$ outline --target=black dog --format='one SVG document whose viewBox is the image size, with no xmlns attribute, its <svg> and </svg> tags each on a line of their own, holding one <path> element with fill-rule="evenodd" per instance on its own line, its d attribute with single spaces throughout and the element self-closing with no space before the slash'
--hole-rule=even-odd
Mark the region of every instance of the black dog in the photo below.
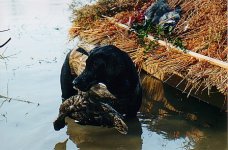
<svg viewBox="0 0 228 150">
<path fill-rule="evenodd" d="M 99 47 L 93 49 L 88 55 L 86 62 L 86 66 L 83 72 L 79 76 L 75 76 L 70 73 L 71 68 L 67 64 L 69 61 L 69 54 L 62 68 L 61 76 L 61 80 L 62 94 L 63 99 L 67 98 L 70 96 L 75 95 L 75 91 L 73 89 L 74 86 L 83 91 L 88 91 L 92 86 L 96 84 L 101 83 L 105 84 L 110 93 L 111 93 L 118 99 L 112 105 L 116 110 L 122 114 L 126 114 L 128 118 L 129 117 L 135 117 L 141 105 L 142 97 L 142 91 L 140 82 L 138 74 L 134 64 L 128 54 L 122 51 L 116 47 L 112 45 L 107 46 Z M 71 83 L 74 76 L 73 84 Z M 81 48 L 80 51 L 84 51 Z"/>
</svg>

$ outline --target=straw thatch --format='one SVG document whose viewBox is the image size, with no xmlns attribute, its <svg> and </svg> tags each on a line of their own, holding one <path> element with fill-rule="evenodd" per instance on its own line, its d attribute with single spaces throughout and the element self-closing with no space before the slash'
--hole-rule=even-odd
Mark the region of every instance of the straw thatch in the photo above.
<svg viewBox="0 0 228 150">
<path fill-rule="evenodd" d="M 74 11 L 76 16 L 77 16 L 70 31 L 70 34 L 72 38 L 77 36 L 89 43 L 99 45 L 112 44 L 127 52 L 139 68 L 142 69 L 164 81 L 169 79 L 174 74 L 179 76 L 188 81 L 185 88 L 190 90 L 189 94 L 193 90 L 196 92 L 208 89 L 209 94 L 212 87 L 216 87 L 221 93 L 226 94 L 228 87 L 227 83 L 228 83 L 227 69 L 213 64 L 207 61 L 203 61 L 184 53 L 169 47 L 159 45 L 157 41 L 152 41 L 140 36 L 133 32 L 130 32 L 107 19 L 101 16 L 109 16 L 114 18 L 117 22 L 129 25 L 132 18 L 137 21 L 140 21 L 140 16 L 154 0 L 145 0 L 141 1 L 135 0 L 119 0 L 115 1 L 109 0 L 100 0 L 94 5 L 89 5 Z M 191 50 L 197 53 L 217 59 L 227 63 L 227 51 L 228 53 L 226 32 L 227 32 L 226 14 L 227 2 L 224 0 L 168 0 L 169 5 L 173 8 L 177 5 L 180 5 L 182 9 L 182 15 L 181 19 L 174 30 L 171 36 L 167 37 L 156 33 L 149 33 L 165 41 L 171 42 L 175 45 L 187 49 Z"/>
</svg>

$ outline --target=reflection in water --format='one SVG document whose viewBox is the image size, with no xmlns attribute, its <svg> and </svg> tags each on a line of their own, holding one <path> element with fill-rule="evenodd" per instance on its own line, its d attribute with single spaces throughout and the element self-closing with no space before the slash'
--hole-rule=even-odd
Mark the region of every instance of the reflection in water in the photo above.
<svg viewBox="0 0 228 150">
<path fill-rule="evenodd" d="M 66 144 L 68 140 L 67 138 L 64 142 L 60 142 L 56 144 L 54 150 L 66 150 Z"/>
<path fill-rule="evenodd" d="M 214 107 L 208 104 L 203 103 L 196 99 L 192 98 L 187 98 L 186 94 L 184 94 L 169 85 L 163 84 L 158 80 L 152 77 L 146 75 L 142 75 L 142 82 L 144 90 L 143 104 L 141 108 L 141 113 L 142 123 L 145 123 L 148 130 L 155 132 L 162 135 L 166 138 L 170 140 L 183 139 L 188 139 L 183 144 L 182 149 L 218 149 L 225 150 L 227 147 L 226 139 L 227 140 L 227 128 L 226 114 L 220 111 L 220 109 Z M 148 122 L 143 121 L 149 118 L 153 120 Z M 220 141 L 217 141 L 219 137 Z"/>
<path fill-rule="evenodd" d="M 137 150 L 141 150 L 142 148 L 142 141 L 141 136 L 142 132 L 141 123 L 140 123 L 138 118 L 127 120 L 126 122 L 129 128 L 128 130 L 128 134 L 126 135 L 121 134 L 116 131 L 115 129 L 92 126 L 85 126 L 76 124 L 72 119 L 67 118 L 66 121 L 68 125 L 67 130 L 67 134 L 69 135 L 69 139 L 74 143 L 82 150 L 105 150 L 110 149 L 133 150 L 131 149 Z M 66 143 L 61 144 L 66 146 Z"/>
</svg>

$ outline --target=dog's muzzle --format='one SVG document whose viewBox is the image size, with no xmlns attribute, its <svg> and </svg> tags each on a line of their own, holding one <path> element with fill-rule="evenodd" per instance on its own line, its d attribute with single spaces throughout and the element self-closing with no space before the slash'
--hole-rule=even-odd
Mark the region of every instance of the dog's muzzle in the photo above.
<svg viewBox="0 0 228 150">
<path fill-rule="evenodd" d="M 95 81 L 88 81 L 87 78 L 83 77 L 77 77 L 77 78 L 73 80 L 72 85 L 73 83 L 73 88 L 77 90 L 78 89 L 85 92 L 89 90 L 92 86 L 93 85 L 95 84 Z"/>
</svg>

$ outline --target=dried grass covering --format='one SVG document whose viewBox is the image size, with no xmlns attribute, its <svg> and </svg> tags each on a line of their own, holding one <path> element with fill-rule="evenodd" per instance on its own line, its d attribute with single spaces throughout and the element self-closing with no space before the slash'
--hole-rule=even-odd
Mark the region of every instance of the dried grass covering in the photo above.
<svg viewBox="0 0 228 150">
<path fill-rule="evenodd" d="M 77 36 L 89 43 L 101 45 L 110 44 L 116 45 L 118 47 L 129 54 L 138 67 L 143 69 L 152 74 L 160 74 L 160 79 L 164 79 L 164 76 L 175 74 L 189 81 L 185 88 L 190 88 L 191 92 L 194 88 L 197 92 L 203 86 L 203 90 L 208 89 L 208 92 L 214 86 L 222 93 L 226 95 L 228 84 L 227 70 L 223 68 L 209 64 L 208 62 L 200 61 L 190 56 L 165 47 L 159 46 L 155 41 L 153 42 L 144 40 L 145 45 L 140 42 L 142 42 L 135 33 L 131 33 L 117 26 L 101 16 L 104 15 L 112 16 L 121 22 L 126 22 L 131 17 L 136 15 L 140 11 L 144 11 L 154 0 L 141 1 L 131 0 L 120 0 L 116 1 L 104 0 L 100 0 L 96 5 L 86 6 L 79 10 L 75 11 L 77 16 L 78 16 L 70 30 L 70 34 L 72 38 Z M 168 0 L 171 7 L 173 7 L 180 4 L 183 10 L 182 17 L 174 31 L 175 37 L 180 37 L 186 48 L 199 53 L 225 61 L 227 61 L 227 54 L 228 50 L 227 46 L 226 27 L 226 8 L 227 2 L 223 0 Z"/>
<path fill-rule="evenodd" d="M 176 35 L 181 38 L 185 42 L 186 48 L 201 54 L 205 55 L 225 61 L 227 61 L 227 55 L 228 49 L 226 49 L 227 45 L 227 16 L 226 12 L 227 8 L 227 1 L 225 0 L 186 0 L 180 5 L 182 9 L 183 13 L 182 17 L 175 30 Z M 173 6 L 179 3 L 179 0 L 167 0 Z M 186 25 L 188 27 L 185 31 Z"/>
</svg>

